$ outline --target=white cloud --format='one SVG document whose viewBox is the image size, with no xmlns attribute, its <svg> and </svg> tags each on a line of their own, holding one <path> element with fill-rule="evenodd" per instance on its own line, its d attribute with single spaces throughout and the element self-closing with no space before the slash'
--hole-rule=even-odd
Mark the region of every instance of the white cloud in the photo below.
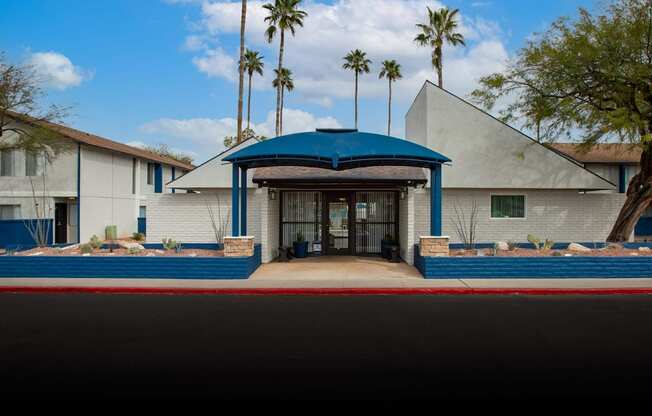
<svg viewBox="0 0 652 416">
<path fill-rule="evenodd" d="M 415 24 L 426 19 L 426 5 L 436 9 L 443 6 L 442 2 L 423 0 L 338 0 L 331 4 L 308 1 L 301 3 L 308 14 L 303 28 L 297 28 L 297 37 L 286 36 L 285 63 L 294 73 L 296 93 L 308 101 L 329 107 L 335 98 L 350 98 L 353 94 L 353 74 L 342 69 L 342 57 L 353 48 L 363 49 L 373 61 L 371 73 L 360 77 L 360 97 L 384 97 L 387 92 L 386 82 L 377 76 L 381 60 L 396 59 L 402 66 L 404 79 L 397 83 L 394 89 L 397 100 L 411 101 L 426 78 L 435 81 L 434 72 L 431 67 L 430 50 L 417 46 L 413 41 L 416 31 Z M 444 60 L 444 80 L 446 88 L 463 96 L 474 88 L 478 77 L 502 68 L 508 55 L 500 38 L 502 34 L 497 23 L 478 17 L 461 16 L 460 29 L 467 39 L 468 48 L 445 47 Z M 241 2 L 213 1 L 205 0 L 201 7 L 200 33 L 218 40 L 220 35 L 238 35 Z M 264 51 L 267 65 L 265 77 L 253 85 L 256 89 L 267 88 L 272 76 L 268 75 L 276 64 L 277 40 L 270 46 L 264 38 L 266 12 L 261 8 L 265 1 L 249 0 L 247 12 L 247 39 L 248 47 Z M 237 51 L 229 51 L 235 55 L 229 55 L 221 48 L 209 49 L 203 56 L 193 58 L 196 66 L 203 72 L 233 81 L 236 79 Z"/>
<path fill-rule="evenodd" d="M 220 47 L 206 50 L 203 56 L 193 58 L 193 62 L 198 69 L 210 77 L 219 77 L 231 81 L 235 81 L 237 73 L 236 59 L 225 53 Z"/>
<path fill-rule="evenodd" d="M 69 58 L 62 54 L 50 51 L 51 52 L 40 52 L 32 53 L 27 60 L 28 65 L 31 65 L 36 73 L 41 79 L 46 86 L 61 90 L 80 85 L 84 81 L 93 77 L 92 73 L 74 65 Z"/>
<path fill-rule="evenodd" d="M 185 142 L 183 147 L 192 144 L 207 152 L 207 156 L 211 156 L 223 149 L 223 140 L 225 136 L 232 136 L 236 134 L 236 120 L 232 118 L 213 119 L 209 118 L 175 119 L 163 118 L 142 125 L 140 129 L 143 133 L 160 135 L 182 140 Z M 341 124 L 334 117 L 318 117 L 310 113 L 301 110 L 286 108 L 284 112 L 284 134 L 306 131 L 312 131 L 317 128 L 340 128 Z M 270 137 L 274 136 L 275 111 L 270 111 L 265 121 L 259 124 L 255 124 L 251 127 L 258 133 Z M 143 142 L 133 142 L 134 146 Z"/>
</svg>

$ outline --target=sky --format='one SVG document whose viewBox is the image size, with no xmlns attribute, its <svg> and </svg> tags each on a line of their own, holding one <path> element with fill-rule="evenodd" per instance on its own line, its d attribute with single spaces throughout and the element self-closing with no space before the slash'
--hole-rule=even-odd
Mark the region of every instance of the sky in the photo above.
<svg viewBox="0 0 652 416">
<path fill-rule="evenodd" d="M 175 150 L 185 152 L 200 163 L 223 150 L 223 136 L 235 135 L 237 110 L 237 63 L 239 47 L 240 1 L 212 0 L 0 0 L 0 48 L 10 62 L 29 64 L 36 70 L 47 95 L 43 102 L 72 107 L 66 125 L 136 146 L 165 143 Z M 353 73 L 342 69 L 342 57 L 352 49 L 363 49 L 372 61 L 371 72 L 360 76 L 359 130 L 387 133 L 387 81 L 377 79 L 382 60 L 395 59 L 402 65 L 403 78 L 393 85 L 392 135 L 404 137 L 404 116 L 425 80 L 436 81 L 428 50 L 413 43 L 415 24 L 425 20 L 426 6 L 460 8 L 460 31 L 466 38 L 467 47 L 444 47 L 444 87 L 460 97 L 467 97 L 481 76 L 504 69 L 505 63 L 537 32 L 541 32 L 559 16 L 576 16 L 578 7 L 596 9 L 596 0 L 334 0 L 330 1 L 304 0 L 301 7 L 308 12 L 303 28 L 298 28 L 295 37 L 286 37 L 285 66 L 293 71 L 295 90 L 285 96 L 284 133 L 307 131 L 320 127 L 353 127 Z M 278 41 L 265 42 L 264 1 L 248 0 L 246 47 L 262 52 L 265 64 L 264 76 L 254 76 L 252 98 L 252 126 L 257 133 L 273 137 L 276 97 L 270 81 L 278 58 Z"/>
</svg>

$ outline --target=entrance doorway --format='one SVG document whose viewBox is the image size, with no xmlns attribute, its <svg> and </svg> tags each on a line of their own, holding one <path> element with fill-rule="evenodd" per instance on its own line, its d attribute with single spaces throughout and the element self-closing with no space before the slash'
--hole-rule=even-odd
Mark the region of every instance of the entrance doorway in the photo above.
<svg viewBox="0 0 652 416">
<path fill-rule="evenodd" d="M 343 190 L 301 191 L 281 191 L 280 218 L 280 246 L 290 247 L 299 233 L 308 243 L 308 251 L 313 253 L 313 245 L 319 247 L 317 242 L 321 242 L 320 254 L 341 255 L 381 255 L 382 239 L 398 240 L 398 192 L 393 190 Z"/>
<path fill-rule="evenodd" d="M 55 240 L 54 240 L 56 244 L 62 244 L 67 243 L 68 219 L 68 203 L 55 203 L 55 217 L 54 219 L 55 223 L 54 232 Z"/>
<path fill-rule="evenodd" d="M 351 198 L 350 193 L 328 192 L 326 195 L 326 208 L 325 213 L 327 217 L 324 220 L 326 237 L 324 242 L 327 254 L 351 254 L 351 248 L 351 214 L 352 210 L 350 210 Z"/>
</svg>

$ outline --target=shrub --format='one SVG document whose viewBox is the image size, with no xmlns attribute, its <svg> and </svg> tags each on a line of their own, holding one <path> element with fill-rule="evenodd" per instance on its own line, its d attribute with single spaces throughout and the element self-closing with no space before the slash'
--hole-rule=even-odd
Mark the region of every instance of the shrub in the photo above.
<svg viewBox="0 0 652 416">
<path fill-rule="evenodd" d="M 80 244 L 80 252 L 83 254 L 89 254 L 93 252 L 93 247 L 90 243 Z M 94 237 L 96 237 L 95 235 Z"/>
<path fill-rule="evenodd" d="M 140 248 L 136 247 L 130 247 L 128 250 L 128 254 L 131 255 L 135 255 L 139 254 L 142 250 Z"/>
<path fill-rule="evenodd" d="M 99 238 L 97 235 L 93 235 L 89 241 L 88 245 L 90 246 L 92 250 L 96 250 L 101 248 L 103 243 Z"/>
<path fill-rule="evenodd" d="M 177 244 L 178 243 L 174 240 L 170 238 L 163 238 L 162 241 L 163 248 L 166 250 L 172 250 L 176 248 Z"/>
<path fill-rule="evenodd" d="M 515 251 L 519 248 L 518 243 L 512 240 L 508 241 L 507 240 L 508 250 L 511 251 Z"/>
<path fill-rule="evenodd" d="M 144 241 L 145 239 L 145 235 L 142 233 L 136 232 L 132 234 L 132 238 L 137 241 Z"/>
</svg>

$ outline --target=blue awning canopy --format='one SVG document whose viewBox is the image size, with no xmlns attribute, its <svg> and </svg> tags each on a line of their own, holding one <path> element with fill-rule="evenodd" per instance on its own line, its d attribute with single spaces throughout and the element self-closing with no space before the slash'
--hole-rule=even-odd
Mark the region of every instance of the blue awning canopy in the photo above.
<svg viewBox="0 0 652 416">
<path fill-rule="evenodd" d="M 447 157 L 418 144 L 406 140 L 384 135 L 360 132 L 355 129 L 318 129 L 314 132 L 308 132 L 286 135 L 267 140 L 251 145 L 228 156 L 224 160 L 245 168 L 272 166 L 305 166 L 341 170 L 360 167 L 386 165 L 397 166 L 411 166 L 429 168 L 451 161 Z"/>
</svg>

